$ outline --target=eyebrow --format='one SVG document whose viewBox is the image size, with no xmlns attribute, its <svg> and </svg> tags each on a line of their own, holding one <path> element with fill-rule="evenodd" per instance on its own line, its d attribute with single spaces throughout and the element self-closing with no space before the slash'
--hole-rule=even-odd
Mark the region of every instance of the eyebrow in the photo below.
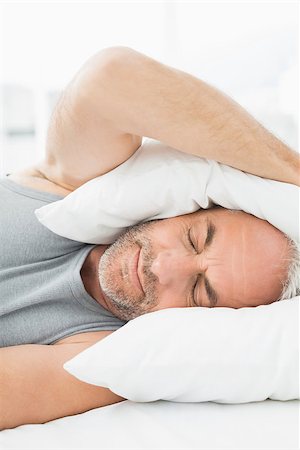
<svg viewBox="0 0 300 450">
<path fill-rule="evenodd" d="M 209 282 L 207 278 L 204 278 L 205 290 L 206 288 L 207 295 L 211 305 L 211 307 L 213 307 L 217 304 L 218 300 L 218 297 L 216 292 L 212 287 Z"/>
<path fill-rule="evenodd" d="M 211 244 L 213 239 L 215 235 L 216 229 L 215 225 L 209 220 L 207 218 L 206 222 L 207 226 L 207 235 L 206 239 L 205 244 L 206 247 L 210 245 Z"/>
<path fill-rule="evenodd" d="M 204 283 L 207 295 L 211 305 L 211 307 L 213 307 L 217 304 L 218 300 L 218 296 L 216 292 L 212 287 L 210 283 L 206 277 L 204 279 Z M 205 243 L 205 247 L 209 246 L 212 242 L 215 235 L 216 229 L 215 225 L 209 220 L 207 218 L 207 235 Z"/>
</svg>

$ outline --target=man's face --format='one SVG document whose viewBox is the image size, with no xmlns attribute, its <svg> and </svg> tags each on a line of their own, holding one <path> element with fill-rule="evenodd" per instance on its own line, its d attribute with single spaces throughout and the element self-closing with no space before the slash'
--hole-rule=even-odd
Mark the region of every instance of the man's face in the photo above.
<svg viewBox="0 0 300 450">
<path fill-rule="evenodd" d="M 104 252 L 99 262 L 99 279 L 102 290 L 108 299 L 116 315 L 123 320 L 129 320 L 147 312 L 173 307 L 201 306 L 206 307 L 230 307 L 234 308 L 255 306 L 273 302 L 280 296 L 283 282 L 287 275 L 289 250 L 288 241 L 282 233 L 268 223 L 243 212 L 235 212 L 219 208 L 213 208 L 178 217 L 150 222 L 132 227 Z"/>
</svg>

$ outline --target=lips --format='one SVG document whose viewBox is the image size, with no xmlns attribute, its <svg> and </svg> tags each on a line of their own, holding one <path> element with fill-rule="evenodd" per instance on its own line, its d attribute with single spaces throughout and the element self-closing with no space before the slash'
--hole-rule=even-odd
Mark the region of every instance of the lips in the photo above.
<svg viewBox="0 0 300 450">
<path fill-rule="evenodd" d="M 143 292 L 143 289 L 139 278 L 138 271 L 139 260 L 141 249 L 139 246 L 138 249 L 136 253 L 134 255 L 130 265 L 130 270 L 131 278 L 132 282 L 136 288 Z"/>
</svg>

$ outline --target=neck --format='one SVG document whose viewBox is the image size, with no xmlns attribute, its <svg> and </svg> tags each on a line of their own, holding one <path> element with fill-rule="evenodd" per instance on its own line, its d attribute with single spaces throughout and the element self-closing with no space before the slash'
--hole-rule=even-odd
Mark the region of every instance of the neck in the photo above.
<svg viewBox="0 0 300 450">
<path fill-rule="evenodd" d="M 107 245 L 98 245 L 89 253 L 84 262 L 81 269 L 80 274 L 85 288 L 89 295 L 95 299 L 101 306 L 110 311 L 111 309 L 108 304 L 105 296 L 100 286 L 99 281 L 98 272 L 99 262 L 101 257 L 105 251 L 109 246 Z"/>
</svg>

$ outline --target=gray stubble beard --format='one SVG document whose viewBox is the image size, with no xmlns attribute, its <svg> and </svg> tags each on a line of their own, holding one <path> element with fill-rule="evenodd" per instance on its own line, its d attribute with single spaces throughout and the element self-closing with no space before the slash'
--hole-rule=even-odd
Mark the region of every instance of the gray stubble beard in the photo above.
<svg viewBox="0 0 300 450">
<path fill-rule="evenodd" d="M 115 241 L 104 253 L 100 259 L 98 269 L 98 276 L 101 289 L 107 297 L 112 307 L 113 314 L 123 321 L 128 321 L 148 312 L 157 305 L 159 301 L 155 287 L 157 282 L 157 278 L 150 270 L 153 259 L 151 240 L 147 237 L 147 233 L 158 220 L 136 225 L 130 228 Z M 113 265 L 119 260 L 122 253 L 130 247 L 135 248 L 136 244 L 142 248 L 144 265 L 143 270 L 143 276 L 145 281 L 143 286 L 145 293 L 134 298 L 130 295 L 126 293 L 122 286 L 116 286 L 116 283 L 111 275 Z M 121 270 L 120 272 L 120 278 L 122 281 Z"/>
</svg>

